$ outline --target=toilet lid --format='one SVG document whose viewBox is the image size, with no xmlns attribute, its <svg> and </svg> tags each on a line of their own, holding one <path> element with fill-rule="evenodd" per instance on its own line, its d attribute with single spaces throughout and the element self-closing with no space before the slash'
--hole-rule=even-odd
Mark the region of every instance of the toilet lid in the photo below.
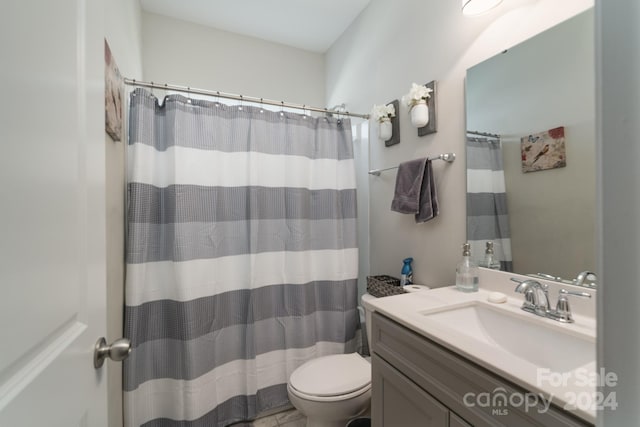
<svg viewBox="0 0 640 427">
<path fill-rule="evenodd" d="M 370 384 L 371 380 L 371 364 L 355 352 L 350 354 L 344 354 L 325 356 L 308 361 L 295 370 L 290 378 L 290 385 L 302 393 L 309 395 L 324 397 L 346 394 L 356 391 Z"/>
</svg>

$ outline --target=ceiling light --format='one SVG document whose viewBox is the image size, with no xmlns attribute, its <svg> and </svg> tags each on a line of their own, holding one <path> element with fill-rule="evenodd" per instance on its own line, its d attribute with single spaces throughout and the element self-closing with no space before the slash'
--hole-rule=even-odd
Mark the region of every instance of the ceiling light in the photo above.
<svg viewBox="0 0 640 427">
<path fill-rule="evenodd" d="M 495 7 L 503 1 L 501 0 L 462 0 L 462 11 L 464 15 L 477 15 L 485 12 Z"/>
</svg>

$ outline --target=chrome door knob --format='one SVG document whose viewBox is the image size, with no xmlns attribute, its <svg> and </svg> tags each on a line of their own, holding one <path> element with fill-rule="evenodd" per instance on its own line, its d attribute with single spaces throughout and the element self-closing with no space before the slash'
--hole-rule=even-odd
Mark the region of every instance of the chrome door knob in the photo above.
<svg viewBox="0 0 640 427">
<path fill-rule="evenodd" d="M 112 344 L 108 345 L 105 338 L 101 337 L 96 343 L 94 351 L 94 367 L 97 369 L 101 368 L 104 362 L 107 357 L 114 361 L 121 361 L 127 358 L 131 351 L 131 344 L 130 340 L 126 338 L 122 338 L 115 341 Z"/>
</svg>

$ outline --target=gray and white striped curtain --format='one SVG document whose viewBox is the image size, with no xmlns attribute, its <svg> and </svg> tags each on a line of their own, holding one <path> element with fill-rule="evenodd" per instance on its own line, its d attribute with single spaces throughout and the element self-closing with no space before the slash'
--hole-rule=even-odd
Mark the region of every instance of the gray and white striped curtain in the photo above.
<svg viewBox="0 0 640 427">
<path fill-rule="evenodd" d="M 154 96 L 139 88 L 131 95 L 129 145 L 128 220 L 125 335 L 133 341 L 133 351 L 124 365 L 125 426 L 225 426 L 233 422 L 250 419 L 264 411 L 288 405 L 286 383 L 293 370 L 306 361 L 322 355 L 354 351 L 358 341 L 356 209 L 355 173 L 350 123 L 332 118 L 318 118 L 245 106 L 234 106 L 170 95 L 161 107 Z"/>
<path fill-rule="evenodd" d="M 500 139 L 476 138 L 467 136 L 467 239 L 471 246 L 471 252 L 474 259 L 483 260 L 487 241 L 494 241 L 494 252 L 496 259 L 500 261 L 501 271 L 513 271 L 509 222 L 507 207 L 505 180 L 501 143 Z"/>
</svg>

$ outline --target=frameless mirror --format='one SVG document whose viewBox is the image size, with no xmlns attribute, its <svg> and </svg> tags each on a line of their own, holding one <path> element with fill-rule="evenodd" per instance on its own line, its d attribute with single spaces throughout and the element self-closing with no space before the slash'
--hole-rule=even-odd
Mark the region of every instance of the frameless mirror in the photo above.
<svg viewBox="0 0 640 427">
<path fill-rule="evenodd" d="M 595 126 L 594 13 L 588 10 L 552 28 L 469 69 L 466 78 L 467 168 L 467 238 L 472 244 L 472 256 L 482 264 L 486 242 L 492 240 L 503 270 L 524 274 L 545 274 L 550 278 L 576 279 L 582 271 L 595 271 Z"/>
</svg>

